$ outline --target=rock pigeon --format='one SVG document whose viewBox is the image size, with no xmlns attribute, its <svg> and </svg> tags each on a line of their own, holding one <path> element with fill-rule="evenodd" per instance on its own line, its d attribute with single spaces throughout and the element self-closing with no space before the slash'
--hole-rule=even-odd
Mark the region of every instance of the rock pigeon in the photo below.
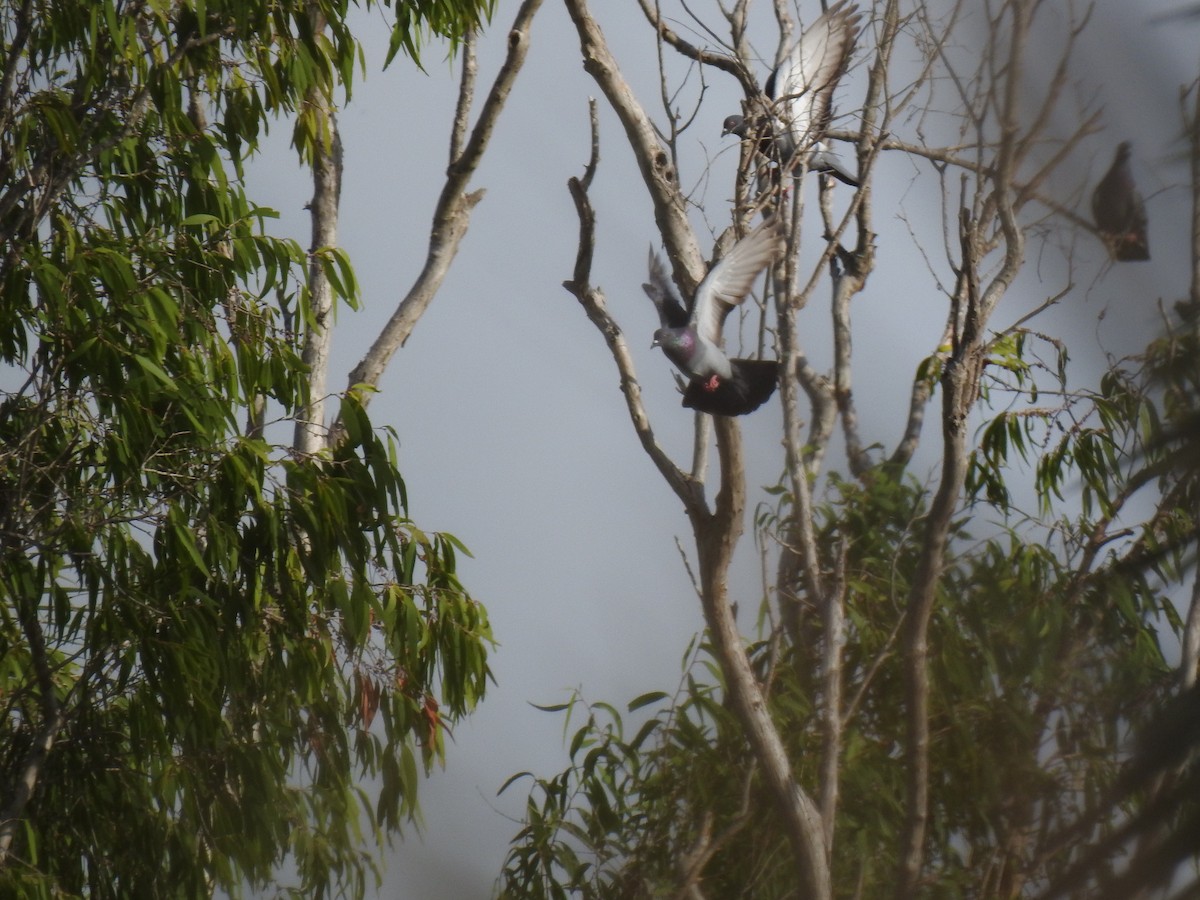
<svg viewBox="0 0 1200 900">
<path fill-rule="evenodd" d="M 683 405 L 698 411 L 727 416 L 746 414 L 758 408 L 772 395 L 777 382 L 777 361 L 729 359 L 720 346 L 724 318 L 733 307 L 742 303 L 760 272 L 777 257 L 782 247 L 782 236 L 774 222 L 767 221 L 742 238 L 713 266 L 697 288 L 689 310 L 680 299 L 661 261 L 651 248 L 649 260 L 649 282 L 642 286 L 658 310 L 661 327 L 655 332 L 652 346 L 658 346 L 689 379 L 684 394 Z"/>
<path fill-rule="evenodd" d="M 758 149 L 784 166 L 794 165 L 798 151 L 807 151 L 809 169 L 831 174 L 847 184 L 857 187 L 860 181 L 822 140 L 830 122 L 832 93 L 847 66 L 858 32 L 860 13 L 848 0 L 841 0 L 823 14 L 806 30 L 786 57 L 769 76 L 764 87 L 764 94 L 770 102 L 770 116 L 749 117 L 734 115 L 724 119 L 722 135 L 734 134 L 745 140 L 757 140 Z"/>
<path fill-rule="evenodd" d="M 1092 209 L 1096 228 L 1113 258 L 1118 261 L 1141 261 L 1150 259 L 1147 234 L 1147 219 L 1143 199 L 1136 188 L 1129 165 L 1131 149 L 1130 142 L 1123 142 L 1118 145 L 1113 163 L 1106 174 L 1097 185 L 1092 195 Z"/>
</svg>

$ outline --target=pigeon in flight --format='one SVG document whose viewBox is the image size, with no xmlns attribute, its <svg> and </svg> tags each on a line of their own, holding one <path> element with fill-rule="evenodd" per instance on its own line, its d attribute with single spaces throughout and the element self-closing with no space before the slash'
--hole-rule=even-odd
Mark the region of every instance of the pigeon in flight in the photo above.
<svg viewBox="0 0 1200 900">
<path fill-rule="evenodd" d="M 1123 142 L 1118 145 L 1113 163 L 1094 190 L 1092 198 L 1092 209 L 1096 228 L 1113 258 L 1118 261 L 1141 261 L 1150 259 L 1147 234 L 1147 219 L 1143 198 L 1136 189 L 1129 164 L 1131 151 L 1130 142 Z"/>
<path fill-rule="evenodd" d="M 807 152 L 810 170 L 829 173 L 848 185 L 858 187 L 859 181 L 823 139 L 830 122 L 832 95 L 848 64 L 858 32 L 860 13 L 848 0 L 842 0 L 821 15 L 802 35 L 787 56 L 769 76 L 763 92 L 770 103 L 771 115 L 749 117 L 733 115 L 724 119 L 722 135 L 733 134 L 744 140 L 757 140 L 759 151 L 785 165 L 792 165 L 799 151 Z"/>
<path fill-rule="evenodd" d="M 680 299 L 659 257 L 651 250 L 649 260 L 649 282 L 642 286 L 658 310 L 661 327 L 655 332 L 652 346 L 658 346 L 689 379 L 684 393 L 683 406 L 711 414 L 732 416 L 749 413 L 761 406 L 772 394 L 777 383 L 778 363 L 772 360 L 729 359 L 720 346 L 724 318 L 732 308 L 742 303 L 760 272 L 777 257 L 782 247 L 782 236 L 775 224 L 769 220 L 741 239 L 713 266 L 697 288 L 689 310 Z"/>
</svg>

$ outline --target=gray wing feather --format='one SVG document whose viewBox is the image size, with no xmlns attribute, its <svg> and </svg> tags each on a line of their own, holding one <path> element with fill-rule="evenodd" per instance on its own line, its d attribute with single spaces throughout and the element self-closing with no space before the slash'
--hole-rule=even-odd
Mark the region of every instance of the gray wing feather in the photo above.
<svg viewBox="0 0 1200 900">
<path fill-rule="evenodd" d="M 731 308 L 742 303 L 760 272 L 777 256 L 782 246 L 782 236 L 774 221 L 766 221 L 738 241 L 723 258 L 712 267 L 696 290 L 691 316 L 691 323 L 703 340 L 716 344 L 720 342 L 722 325 L 725 316 Z"/>
<path fill-rule="evenodd" d="M 661 259 L 651 247 L 649 253 L 649 282 L 642 285 L 644 291 L 654 304 L 658 313 L 661 327 L 666 328 L 682 327 L 688 323 L 689 314 L 674 286 Z"/>
<path fill-rule="evenodd" d="M 794 147 L 799 148 L 822 136 L 828 124 L 832 94 L 847 65 L 857 36 L 859 11 L 844 0 L 823 13 L 802 35 L 776 72 L 772 92 L 778 104 L 777 110 L 793 140 Z"/>
</svg>

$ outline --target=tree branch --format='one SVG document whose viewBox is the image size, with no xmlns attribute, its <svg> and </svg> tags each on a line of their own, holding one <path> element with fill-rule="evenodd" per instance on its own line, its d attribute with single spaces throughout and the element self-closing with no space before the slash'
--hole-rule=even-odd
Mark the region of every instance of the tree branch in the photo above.
<svg viewBox="0 0 1200 900">
<path fill-rule="evenodd" d="M 727 576 L 732 554 L 742 530 L 745 502 L 745 489 L 741 434 L 736 420 L 726 417 L 713 417 L 722 479 L 712 517 L 689 511 L 697 543 L 704 612 L 716 654 L 726 678 L 726 688 L 759 766 L 788 827 L 788 838 L 795 858 L 798 894 L 812 900 L 826 900 L 833 895 L 821 814 L 814 802 L 794 779 L 787 750 L 771 717 L 765 697 L 756 680 L 728 598 Z"/>
<path fill-rule="evenodd" d="M 449 164 L 453 166 L 462 156 L 469 126 L 470 106 L 473 98 L 478 69 L 476 54 L 476 35 L 473 30 L 465 36 L 462 47 L 462 63 L 460 87 L 452 129 L 449 156 Z"/>
<path fill-rule="evenodd" d="M 440 287 L 468 228 L 471 212 L 483 197 L 483 189 L 467 193 L 466 187 L 481 161 L 496 123 L 527 54 L 531 21 L 543 0 L 523 0 L 508 36 L 508 54 L 496 77 L 467 143 L 448 168 L 447 177 L 434 214 L 426 261 L 418 277 L 364 357 L 349 374 L 349 390 L 355 390 L 358 385 L 376 388 L 391 357 L 405 343 Z M 465 76 L 460 89 L 459 109 L 469 108 L 473 80 Z M 365 405 L 369 401 L 370 391 L 361 391 L 360 401 Z"/>
<path fill-rule="evenodd" d="M 827 854 L 833 855 L 836 815 L 838 806 L 842 737 L 842 683 L 843 679 L 842 646 L 845 635 L 846 570 L 848 551 L 848 540 L 843 535 L 839 542 L 834 584 L 825 599 L 822 670 L 823 682 L 822 741 L 820 789 L 820 806 Z"/>
<path fill-rule="evenodd" d="M 319 86 L 309 91 L 307 101 L 312 119 L 312 168 L 314 191 L 309 207 L 311 218 L 311 239 L 308 276 L 309 304 L 302 359 L 309 370 L 308 382 L 309 394 L 307 402 L 297 417 L 294 433 L 294 447 L 301 454 L 310 455 L 322 449 L 326 442 L 325 406 L 332 335 L 331 322 L 334 307 L 333 286 L 325 268 L 331 262 L 323 258 L 326 250 L 336 246 L 337 239 L 343 160 L 342 145 L 333 104 Z M 308 10 L 315 34 L 324 31 L 325 23 L 317 5 L 310 2 Z"/>
<path fill-rule="evenodd" d="M 907 737 L 905 751 L 907 778 L 906 803 L 907 810 L 896 890 L 896 898 L 915 897 L 923 861 L 928 812 L 930 734 L 929 715 L 928 629 L 944 565 L 952 521 L 965 480 L 969 457 L 966 445 L 966 419 L 978 395 L 983 360 L 981 343 L 984 317 L 976 274 L 978 225 L 965 208 L 960 217 L 960 237 L 963 255 L 958 296 L 966 311 L 960 316 L 967 324 L 955 341 L 941 376 L 943 392 L 942 421 L 943 439 L 942 468 L 938 489 L 929 510 L 916 571 L 907 602 L 904 645 L 905 665 Z"/>
<path fill-rule="evenodd" d="M 599 160 L 598 120 L 595 101 L 589 103 L 592 136 L 591 155 L 582 178 L 569 180 L 568 185 L 580 221 L 580 235 L 572 279 L 562 284 L 580 303 L 590 320 L 604 337 L 618 369 L 621 387 L 635 432 L 649 457 L 688 510 L 707 516 L 707 511 L 702 482 L 681 470 L 657 443 L 643 403 L 632 357 L 619 326 L 608 311 L 604 294 L 590 284 L 592 262 L 595 243 L 595 213 L 587 193 Z"/>
<path fill-rule="evenodd" d="M 674 280 L 686 294 L 692 293 L 703 276 L 705 268 L 694 233 L 687 219 L 687 205 L 679 188 L 678 178 L 669 154 L 658 138 L 652 122 L 634 95 L 609 50 L 602 31 L 588 9 L 586 0 L 564 0 L 580 39 L 585 70 L 594 78 L 621 122 L 640 169 L 654 208 L 655 219 L 674 272 Z"/>
<path fill-rule="evenodd" d="M 657 8 L 652 8 L 648 0 L 637 0 L 648 21 L 663 41 L 688 59 L 726 71 L 738 79 L 748 97 L 756 96 L 759 92 L 756 80 L 737 57 L 722 53 L 714 53 L 695 46 L 682 38 L 666 24 Z"/>
</svg>

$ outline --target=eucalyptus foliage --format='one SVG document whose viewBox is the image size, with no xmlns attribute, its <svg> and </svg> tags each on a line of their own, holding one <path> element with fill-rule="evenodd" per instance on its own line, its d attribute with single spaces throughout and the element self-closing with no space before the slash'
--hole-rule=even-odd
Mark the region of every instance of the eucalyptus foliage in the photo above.
<svg viewBox="0 0 1200 900">
<path fill-rule="evenodd" d="M 360 55 L 342 2 L 24 2 L 0 6 L 0 361 L 0 894 L 6 896 L 199 897 L 273 883 L 285 862 L 300 895 L 361 894 L 373 870 L 371 848 L 415 813 L 420 772 L 441 757 L 446 722 L 470 709 L 485 691 L 489 622 L 456 578 L 457 540 L 423 532 L 410 520 L 392 434 L 377 429 L 353 400 L 342 403 L 346 439 L 323 454 L 301 457 L 273 437 L 308 397 L 307 373 L 297 353 L 307 326 L 305 273 L 312 257 L 325 268 L 346 304 L 357 301 L 353 273 L 343 253 L 270 236 L 271 213 L 244 192 L 243 165 L 274 118 L 293 114 L 300 153 L 324 138 L 301 102 L 312 92 L 348 94 Z M 490 3 L 399 4 L 396 45 L 413 54 L 428 30 L 456 38 L 482 22 Z"/>
</svg>

